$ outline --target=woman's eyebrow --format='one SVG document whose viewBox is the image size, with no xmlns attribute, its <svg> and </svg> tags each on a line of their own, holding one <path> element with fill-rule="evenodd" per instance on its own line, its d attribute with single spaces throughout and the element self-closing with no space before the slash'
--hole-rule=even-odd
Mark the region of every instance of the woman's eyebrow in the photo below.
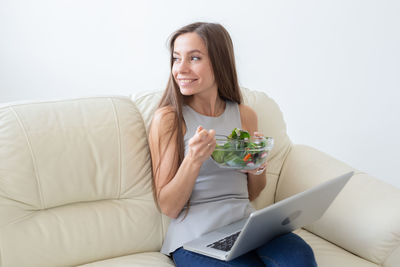
<svg viewBox="0 0 400 267">
<path fill-rule="evenodd" d="M 188 54 L 197 53 L 204 54 L 204 53 L 197 49 L 193 49 L 195 50 L 191 50 L 187 52 Z M 176 51 L 173 51 L 173 55 L 174 54 L 180 55 L 180 53 Z"/>
</svg>

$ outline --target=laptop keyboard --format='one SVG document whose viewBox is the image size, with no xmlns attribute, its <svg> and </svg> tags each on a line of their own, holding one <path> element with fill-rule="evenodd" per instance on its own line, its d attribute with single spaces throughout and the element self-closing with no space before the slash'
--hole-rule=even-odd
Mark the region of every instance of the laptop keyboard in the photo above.
<svg viewBox="0 0 400 267">
<path fill-rule="evenodd" d="M 208 247 L 224 251 L 228 251 L 231 249 L 237 238 L 240 233 L 240 231 L 217 241 L 211 244 L 207 245 L 207 247 Z"/>
</svg>

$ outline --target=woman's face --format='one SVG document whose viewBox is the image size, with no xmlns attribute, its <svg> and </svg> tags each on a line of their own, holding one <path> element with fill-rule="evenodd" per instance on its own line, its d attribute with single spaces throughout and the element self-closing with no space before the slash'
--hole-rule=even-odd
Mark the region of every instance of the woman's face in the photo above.
<svg viewBox="0 0 400 267">
<path fill-rule="evenodd" d="M 197 33 L 186 33 L 177 37 L 174 43 L 172 73 L 175 80 L 179 87 L 182 94 L 187 96 L 207 92 L 211 90 L 217 91 L 217 87 L 207 49 L 203 40 Z"/>
</svg>

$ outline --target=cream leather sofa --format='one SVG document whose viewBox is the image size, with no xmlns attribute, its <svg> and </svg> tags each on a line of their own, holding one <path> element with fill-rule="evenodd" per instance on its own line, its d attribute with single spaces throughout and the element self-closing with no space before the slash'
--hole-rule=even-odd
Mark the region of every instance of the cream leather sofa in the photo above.
<svg viewBox="0 0 400 267">
<path fill-rule="evenodd" d="M 135 94 L 131 97 L 98 97 L 39 102 L 1 104 L 0 111 L 0 267 L 47 266 L 85 266 L 89 267 L 120 266 L 174 266 L 173 262 L 159 252 L 169 220 L 159 213 L 153 200 L 151 186 L 151 166 L 148 145 L 146 137 L 152 114 L 161 96 L 161 92 Z M 377 266 L 400 267 L 400 190 L 358 171 L 354 176 L 321 219 L 315 223 L 297 231 L 314 249 L 319 266 Z M 261 208 L 353 169 L 349 166 L 308 146 L 291 144 L 286 132 L 286 128 L 281 112 L 275 102 L 262 93 L 243 88 L 245 102 L 254 108 L 259 114 L 259 125 L 262 132 L 275 138 L 275 146 L 269 158 L 268 181 L 266 188 L 254 202 L 255 208 Z"/>
</svg>

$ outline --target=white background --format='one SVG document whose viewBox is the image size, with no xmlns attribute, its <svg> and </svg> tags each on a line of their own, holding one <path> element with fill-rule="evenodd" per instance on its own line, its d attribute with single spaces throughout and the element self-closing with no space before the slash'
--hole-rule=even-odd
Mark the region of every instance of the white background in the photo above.
<svg viewBox="0 0 400 267">
<path fill-rule="evenodd" d="M 34 0 L 0 0 L 0 102 L 108 94 L 128 95 L 136 91 L 157 90 L 164 89 L 169 72 L 168 52 L 166 44 L 169 35 L 180 26 L 197 21 L 219 22 L 225 26 L 231 34 L 235 47 L 240 84 L 251 89 L 263 91 L 276 100 L 283 112 L 288 126 L 288 133 L 294 143 L 311 145 L 359 169 L 400 188 L 399 166 L 400 162 L 400 104 L 400 1 L 354 0 L 250 1 L 215 0 L 207 1 L 166 1 Z"/>
</svg>

